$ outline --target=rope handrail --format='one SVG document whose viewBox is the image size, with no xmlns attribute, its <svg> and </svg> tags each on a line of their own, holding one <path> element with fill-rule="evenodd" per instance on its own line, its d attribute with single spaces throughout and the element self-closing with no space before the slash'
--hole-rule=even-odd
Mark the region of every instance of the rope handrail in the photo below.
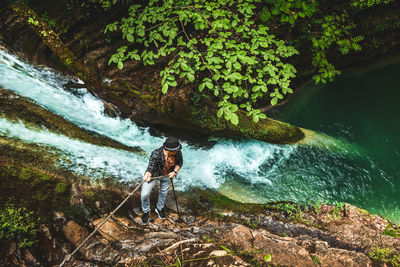
<svg viewBox="0 0 400 267">
<path fill-rule="evenodd" d="M 109 218 L 113 216 L 118 209 L 132 196 L 134 192 L 140 188 L 144 182 L 144 180 L 142 180 L 140 184 L 130 193 L 128 195 L 101 223 L 82 243 L 70 254 L 67 256 L 59 266 L 60 267 L 64 266 L 65 263 L 69 261 L 74 254 L 94 235 L 103 225 Z M 152 176 L 151 181 L 163 178 L 168 176 L 163 175 L 163 176 L 153 177 Z"/>
</svg>

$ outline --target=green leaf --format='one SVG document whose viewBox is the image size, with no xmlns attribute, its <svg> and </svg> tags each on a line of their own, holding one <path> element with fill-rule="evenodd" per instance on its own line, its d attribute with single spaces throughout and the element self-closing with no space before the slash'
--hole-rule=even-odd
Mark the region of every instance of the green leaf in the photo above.
<svg viewBox="0 0 400 267">
<path fill-rule="evenodd" d="M 168 83 L 164 83 L 164 85 L 162 87 L 162 92 L 165 94 L 167 92 L 168 88 Z"/>
<path fill-rule="evenodd" d="M 193 82 L 195 79 L 194 75 L 192 73 L 188 72 L 187 75 L 188 80 L 191 82 Z"/>
<path fill-rule="evenodd" d="M 271 254 L 267 254 L 264 256 L 264 260 L 267 262 L 270 262 L 272 257 L 271 258 Z"/>
<path fill-rule="evenodd" d="M 238 106 L 237 105 L 233 105 L 228 109 L 232 112 L 236 112 L 238 110 Z"/>
<path fill-rule="evenodd" d="M 118 67 L 121 71 L 123 68 L 123 62 L 122 61 L 118 61 Z"/>
<path fill-rule="evenodd" d="M 203 91 L 206 85 L 206 83 L 201 83 L 199 86 L 199 90 L 200 92 Z"/>
<path fill-rule="evenodd" d="M 253 115 L 253 120 L 256 124 L 259 120 L 259 119 L 258 115 Z"/>
<path fill-rule="evenodd" d="M 263 113 L 261 113 L 257 116 L 262 119 L 266 119 L 268 117 Z"/>
<path fill-rule="evenodd" d="M 232 112 L 231 117 L 230 119 L 232 124 L 237 125 L 238 123 L 238 117 L 234 112 L 233 114 Z M 233 251 L 226 248 L 224 248 L 225 250 L 231 254 L 235 253 Z M 222 248 L 222 245 L 221 246 Z M 230 251 L 232 252 L 229 252 Z"/>
<path fill-rule="evenodd" d="M 242 79 L 242 75 L 240 73 L 236 72 L 230 75 L 237 80 L 238 80 Z"/>
<path fill-rule="evenodd" d="M 175 80 L 173 81 L 168 80 L 168 82 L 167 80 L 168 85 L 173 86 L 177 86 L 177 82 Z"/>
<path fill-rule="evenodd" d="M 126 37 L 129 42 L 133 42 L 134 40 L 133 35 L 129 33 L 128 33 Z"/>
<path fill-rule="evenodd" d="M 276 104 L 278 100 L 278 99 L 279 98 L 275 97 L 271 99 L 271 104 L 272 106 L 276 105 Z"/>
<path fill-rule="evenodd" d="M 218 110 L 217 115 L 218 116 L 216 117 L 221 118 L 223 114 L 223 107 L 222 107 Z"/>
<path fill-rule="evenodd" d="M 238 70 L 242 69 L 241 68 L 241 64 L 239 62 L 235 62 L 234 64 L 233 62 L 233 67 Z"/>
</svg>

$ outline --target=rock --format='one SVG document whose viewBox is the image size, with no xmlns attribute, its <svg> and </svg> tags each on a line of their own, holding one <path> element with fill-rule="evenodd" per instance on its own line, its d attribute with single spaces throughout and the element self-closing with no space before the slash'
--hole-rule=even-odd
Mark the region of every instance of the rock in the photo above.
<svg viewBox="0 0 400 267">
<path fill-rule="evenodd" d="M 43 235 L 45 237 L 49 240 L 52 240 L 52 236 L 50 232 L 50 230 L 46 225 L 42 224 L 40 226 L 40 231 Z"/>
<path fill-rule="evenodd" d="M 64 223 L 66 221 L 66 217 L 65 217 L 64 213 L 63 213 L 59 211 L 56 211 L 54 212 L 53 221 L 58 222 Z"/>
<path fill-rule="evenodd" d="M 66 225 L 64 226 L 62 230 L 64 234 L 68 241 L 72 243 L 74 246 L 78 246 L 89 234 L 87 229 L 77 224 L 76 222 L 72 221 L 68 221 Z"/>
<path fill-rule="evenodd" d="M 238 225 L 240 226 L 235 227 L 232 231 L 226 238 L 227 241 L 231 241 L 233 244 L 238 245 L 240 249 L 244 250 L 251 249 L 253 246 L 253 239 L 254 239 L 250 229 L 242 225 Z"/>
<path fill-rule="evenodd" d="M 104 238 L 109 241 L 113 242 L 116 240 L 122 240 L 128 238 L 130 234 L 129 229 L 134 227 L 130 222 L 130 221 L 124 218 L 114 218 L 112 217 L 102 225 L 102 226 L 98 231 L 99 234 Z M 98 219 L 93 222 L 93 226 L 97 228 L 104 220 L 106 216 L 101 217 L 103 218 Z"/>
<path fill-rule="evenodd" d="M 318 252 L 317 255 L 320 261 L 322 266 L 331 266 L 344 267 L 351 266 L 368 267 L 372 266 L 372 261 L 365 254 L 353 251 L 344 250 L 342 249 L 331 248 L 323 253 L 319 254 Z"/>
<path fill-rule="evenodd" d="M 253 245 L 253 249 L 260 249 L 264 250 L 265 254 L 271 254 L 272 258 L 271 264 L 275 264 L 291 266 L 315 266 L 310 256 L 308 251 L 304 248 L 296 244 L 295 239 L 288 237 L 282 237 L 275 235 L 271 234 L 265 230 L 254 230 L 251 232 L 254 238 Z M 249 239 L 238 239 L 233 242 L 240 244 L 240 240 L 247 242 L 243 247 L 244 249 L 248 244 Z M 261 262 L 263 261 L 263 254 L 259 254 L 255 257 Z M 247 232 L 242 231 L 242 235 Z"/>
<path fill-rule="evenodd" d="M 104 107 L 104 113 L 110 117 L 114 118 L 119 117 L 120 113 L 117 107 L 110 103 L 105 101 L 103 101 Z"/>
<path fill-rule="evenodd" d="M 38 261 L 32 254 L 29 250 L 25 250 L 24 256 L 25 262 L 26 262 L 28 266 L 39 266 L 41 265 Z"/>
<path fill-rule="evenodd" d="M 227 251 L 225 250 L 216 250 L 212 251 L 209 255 L 211 258 L 211 256 L 215 256 L 219 257 L 228 255 Z"/>
</svg>

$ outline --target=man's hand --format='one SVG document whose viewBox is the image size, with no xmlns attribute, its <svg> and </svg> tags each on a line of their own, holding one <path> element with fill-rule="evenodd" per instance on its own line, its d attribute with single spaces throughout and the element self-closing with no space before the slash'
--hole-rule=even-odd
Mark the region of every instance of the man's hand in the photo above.
<svg viewBox="0 0 400 267">
<path fill-rule="evenodd" d="M 149 172 L 146 172 L 144 176 L 143 180 L 148 183 L 151 181 L 151 176 L 153 175 Z"/>
<path fill-rule="evenodd" d="M 169 173 L 168 176 L 171 180 L 172 179 L 176 176 L 176 172 L 173 171 Z"/>
</svg>

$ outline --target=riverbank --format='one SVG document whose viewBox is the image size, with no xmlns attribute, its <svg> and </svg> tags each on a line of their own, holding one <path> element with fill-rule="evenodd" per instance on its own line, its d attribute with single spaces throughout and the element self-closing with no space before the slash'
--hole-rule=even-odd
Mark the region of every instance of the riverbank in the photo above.
<svg viewBox="0 0 400 267">
<path fill-rule="evenodd" d="M 193 189 L 193 192 L 177 192 L 182 219 L 188 224 L 179 221 L 171 191 L 166 202 L 167 218 L 164 222 L 151 213 L 149 225 L 145 226 L 141 225 L 140 212 L 140 195 L 137 191 L 128 203 L 111 219 L 100 230 L 65 266 L 85 266 L 89 264 L 108 266 L 173 266 L 178 265 L 199 266 L 219 265 L 228 266 L 280 265 L 293 266 L 379 266 L 386 263 L 390 266 L 398 266 L 400 239 L 383 234 L 390 226 L 390 222 L 381 217 L 347 204 L 332 206 L 319 203 L 303 206 L 288 202 L 261 204 L 244 204 L 230 200 L 211 190 Z M 134 185 L 128 186 L 107 184 L 106 188 L 98 184 L 69 183 L 69 179 L 46 169 L 34 168 L 26 163 L 7 163 L 3 156 L 0 165 L 2 176 L 2 197 L 18 197 L 11 201 L 15 207 L 23 206 L 33 213 L 30 220 L 40 216 L 35 234 L 29 233 L 34 245 L 20 248 L 21 239 L 1 240 L 1 264 L 16 264 L 20 266 L 53 266 L 58 264 L 82 242 L 89 234 L 127 195 Z M 10 187 L 24 183 L 24 188 L 32 195 L 43 196 L 39 198 L 29 198 L 19 197 Z M 49 195 L 46 191 L 49 186 L 55 186 L 55 191 L 63 197 Z M 66 186 L 62 186 L 54 185 L 54 178 Z M 36 177 L 40 177 L 40 183 L 31 183 Z M 32 206 L 26 206 L 25 201 L 33 201 Z M 21 233 L 20 238 L 26 238 L 27 233 Z M 157 196 L 154 191 L 151 199 L 155 200 Z"/>
</svg>

